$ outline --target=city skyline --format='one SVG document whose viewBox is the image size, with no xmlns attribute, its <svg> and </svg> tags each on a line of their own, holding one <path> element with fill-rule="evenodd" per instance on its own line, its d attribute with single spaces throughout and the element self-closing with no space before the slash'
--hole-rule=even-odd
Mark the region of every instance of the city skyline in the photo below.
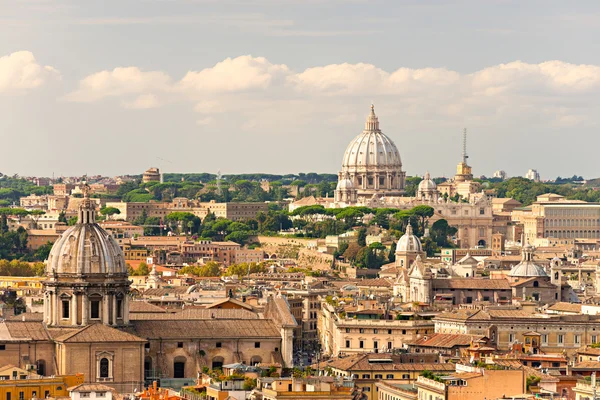
<svg viewBox="0 0 600 400">
<path fill-rule="evenodd" d="M 0 124 L 7 149 L 0 166 L 2 173 L 40 176 L 93 174 L 111 175 L 140 173 L 151 166 L 160 166 L 165 172 L 284 173 L 310 172 L 337 173 L 346 144 L 361 131 L 370 104 L 374 101 L 383 132 L 396 142 L 407 175 L 452 176 L 461 153 L 462 128 L 469 129 L 468 150 L 474 174 L 490 176 L 500 168 L 512 176 L 524 176 L 529 168 L 537 169 L 544 179 L 576 175 L 597 178 L 591 162 L 599 140 L 595 132 L 600 118 L 600 56 L 589 47 L 589 35 L 596 30 L 600 7 L 592 1 L 566 6 L 559 2 L 446 2 L 334 1 L 172 1 L 110 2 L 103 6 L 65 1 L 31 0 L 5 6 L 0 32 L 8 40 L 0 42 L 0 104 L 5 112 Z M 571 143 L 587 143 L 575 150 Z"/>
</svg>

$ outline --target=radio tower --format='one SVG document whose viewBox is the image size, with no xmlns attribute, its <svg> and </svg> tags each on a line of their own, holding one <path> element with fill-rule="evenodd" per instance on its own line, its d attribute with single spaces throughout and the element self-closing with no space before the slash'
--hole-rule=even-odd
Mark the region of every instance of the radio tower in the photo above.
<svg viewBox="0 0 600 400">
<path fill-rule="evenodd" d="M 221 179 L 222 177 L 221 172 L 222 171 L 218 170 L 217 175 L 217 194 L 219 195 L 223 194 L 221 192 Z"/>
<path fill-rule="evenodd" d="M 468 155 L 467 154 L 467 130 L 468 129 L 464 128 L 463 133 L 463 141 L 462 158 L 464 163 L 467 164 Z"/>
</svg>

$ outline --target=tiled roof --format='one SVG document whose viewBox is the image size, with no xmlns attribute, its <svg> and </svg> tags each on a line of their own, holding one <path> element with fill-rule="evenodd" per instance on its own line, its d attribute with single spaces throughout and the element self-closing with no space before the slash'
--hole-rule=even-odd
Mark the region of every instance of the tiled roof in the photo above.
<svg viewBox="0 0 600 400">
<path fill-rule="evenodd" d="M 27 312 L 18 315 L 14 315 L 7 318 L 5 319 L 8 321 L 18 321 L 35 322 L 39 322 L 43 321 L 43 313 L 31 312 Z"/>
<path fill-rule="evenodd" d="M 174 286 L 169 288 L 165 288 L 147 289 L 143 291 L 143 297 L 149 296 L 160 297 L 170 295 L 185 294 L 189 288 L 185 286 Z"/>
<path fill-rule="evenodd" d="M 249 310 L 253 310 L 252 306 L 248 304 L 233 298 L 224 298 L 206 306 L 207 309 L 212 309 L 217 308 L 222 305 L 228 303 L 232 304 L 241 308 L 243 308 Z"/>
<path fill-rule="evenodd" d="M 98 384 L 84 383 L 85 384 L 80 384 L 66 389 L 70 392 L 108 392 L 114 390 L 110 387 L 102 384 Z"/>
<path fill-rule="evenodd" d="M 348 357 L 333 359 L 320 363 L 321 368 L 331 367 L 339 370 L 348 371 L 419 371 L 428 370 L 433 372 L 440 371 L 455 371 L 455 365 L 450 363 L 402 363 L 399 356 L 387 354 L 356 354 Z M 369 359 L 389 359 L 393 362 L 381 363 L 377 363 L 369 362 Z"/>
<path fill-rule="evenodd" d="M 145 342 L 146 340 L 134 335 L 108 326 L 98 323 L 96 323 L 58 337 L 55 340 L 59 342 L 68 343 L 86 343 L 109 342 Z"/>
<path fill-rule="evenodd" d="M 600 356 L 600 348 L 584 347 L 581 348 L 577 350 L 578 355 L 579 354 L 587 355 Z"/>
<path fill-rule="evenodd" d="M 526 279 L 520 280 L 511 284 L 511 287 L 520 287 L 524 286 L 533 287 L 533 282 L 535 281 L 539 282 L 537 287 L 544 288 L 556 288 L 556 285 L 555 285 L 550 282 L 546 280 L 536 276 L 537 277 L 531 277 Z"/>
<path fill-rule="evenodd" d="M 451 279 L 436 279 L 432 281 L 434 289 L 460 289 L 499 290 L 510 290 L 510 285 L 507 279 L 484 279 L 462 278 L 453 278 Z"/>
<path fill-rule="evenodd" d="M 600 362 L 598 361 L 585 361 L 575 365 L 574 368 L 579 369 L 592 369 L 600 371 Z"/>
<path fill-rule="evenodd" d="M 548 308 L 548 310 L 559 311 L 568 312 L 572 312 L 581 313 L 582 308 L 581 304 L 572 303 L 561 302 L 557 303 L 556 303 Z"/>
<path fill-rule="evenodd" d="M 46 341 L 50 341 L 51 338 L 48 332 L 45 328 L 42 322 L 3 321 L 5 322 L 0 323 L 0 340 L 23 340 Z"/>
<path fill-rule="evenodd" d="M 177 320 L 166 323 L 159 321 L 131 321 L 133 326 L 133 330 L 138 336 L 151 339 L 158 338 L 168 339 L 191 338 L 205 338 L 209 339 L 220 338 L 226 339 L 233 338 L 281 338 L 280 332 L 272 321 L 263 319 L 251 320 L 226 320 L 212 319 L 210 320 Z"/>
<path fill-rule="evenodd" d="M 436 334 L 429 335 L 422 337 L 411 343 L 406 344 L 411 345 L 425 347 L 448 348 L 452 348 L 456 346 L 468 346 L 475 337 L 471 335 L 461 334 L 452 334 L 434 333 Z"/>
<path fill-rule="evenodd" d="M 143 301 L 131 301 L 129 304 L 129 312 L 132 313 L 166 313 L 166 310 L 156 305 Z"/>
<path fill-rule="evenodd" d="M 366 279 L 355 283 L 357 287 L 386 287 L 391 288 L 392 286 L 392 282 L 388 279 L 382 278 L 379 278 L 375 279 Z"/>
<path fill-rule="evenodd" d="M 147 312 L 143 313 L 130 313 L 130 320 L 195 320 L 218 319 L 260 319 L 257 313 L 243 309 L 209 309 L 187 308 L 178 312 L 152 313 Z"/>
</svg>

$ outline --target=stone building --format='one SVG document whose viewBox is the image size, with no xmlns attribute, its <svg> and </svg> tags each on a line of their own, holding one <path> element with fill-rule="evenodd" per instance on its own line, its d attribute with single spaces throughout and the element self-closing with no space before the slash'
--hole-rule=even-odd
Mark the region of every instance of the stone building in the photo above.
<svg viewBox="0 0 600 400">
<path fill-rule="evenodd" d="M 143 183 L 154 182 L 161 182 L 161 174 L 158 168 L 152 167 L 147 170 L 143 173 L 142 180 Z"/>
<path fill-rule="evenodd" d="M 339 182 L 335 198 L 346 203 L 350 203 L 351 198 L 370 198 L 374 196 L 399 196 L 404 193 L 405 179 L 405 173 L 402 169 L 402 163 L 398 149 L 392 140 L 380 130 L 378 117 L 376 117 L 373 104 L 370 113 L 367 118 L 363 132 L 354 138 L 347 147 L 342 162 L 342 169 L 338 175 Z"/>
</svg>

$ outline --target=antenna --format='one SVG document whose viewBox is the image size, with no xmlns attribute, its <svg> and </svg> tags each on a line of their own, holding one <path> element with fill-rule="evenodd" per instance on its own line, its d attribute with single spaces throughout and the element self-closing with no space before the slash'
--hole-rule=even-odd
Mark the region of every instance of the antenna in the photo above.
<svg viewBox="0 0 600 400">
<path fill-rule="evenodd" d="M 217 194 L 219 195 L 223 194 L 221 192 L 221 181 L 222 177 L 221 172 L 222 171 L 218 170 L 217 175 Z"/>
<path fill-rule="evenodd" d="M 467 130 L 468 129 L 464 128 L 463 133 L 463 144 L 462 155 L 463 161 L 466 165 L 468 157 L 467 152 Z"/>
</svg>

